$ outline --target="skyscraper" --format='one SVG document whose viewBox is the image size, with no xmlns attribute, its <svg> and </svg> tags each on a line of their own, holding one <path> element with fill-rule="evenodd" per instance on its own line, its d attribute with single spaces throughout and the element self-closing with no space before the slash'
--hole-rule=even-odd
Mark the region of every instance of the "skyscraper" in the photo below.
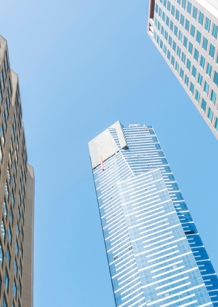
<svg viewBox="0 0 218 307">
<path fill-rule="evenodd" d="M 117 307 L 136 307 L 149 306 L 153 307 L 198 306 L 218 306 L 218 279 L 202 241 L 161 147 L 153 128 L 149 126 L 130 125 L 127 129 L 117 122 L 89 142 L 89 148 L 94 181 L 109 268 L 115 301 Z"/>
<path fill-rule="evenodd" d="M 24 127 L 22 121 L 22 111 L 20 94 L 18 76 L 10 68 L 7 44 L 6 40 L 0 35 L 0 106 L 1 110 L 0 127 L 0 191 L 1 211 L 0 260 L 0 307 L 33 307 L 33 229 L 34 207 L 34 174 L 33 167 L 27 163 L 27 154 Z"/>
<path fill-rule="evenodd" d="M 218 2 L 215 0 L 150 0 L 148 23 L 148 34 L 187 93 L 213 133 L 218 138 L 218 67 Z M 169 84 L 169 91 L 171 90 Z"/>
</svg>

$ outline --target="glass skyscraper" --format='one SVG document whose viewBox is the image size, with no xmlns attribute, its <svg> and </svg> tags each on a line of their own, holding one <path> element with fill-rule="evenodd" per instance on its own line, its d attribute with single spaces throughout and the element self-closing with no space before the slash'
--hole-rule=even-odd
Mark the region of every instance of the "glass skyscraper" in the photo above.
<svg viewBox="0 0 218 307">
<path fill-rule="evenodd" d="M 218 96 L 217 92 L 218 88 L 218 0 L 150 0 L 148 23 L 148 34 L 187 93 L 213 133 L 218 139 Z"/>
<path fill-rule="evenodd" d="M 132 125 L 125 128 L 118 121 L 88 143 L 89 147 L 94 181 L 109 268 L 116 307 L 136 307 L 149 306 L 153 307 L 198 306 L 218 306 L 218 279 L 208 255 L 172 172 L 152 126 Z"/>
</svg>

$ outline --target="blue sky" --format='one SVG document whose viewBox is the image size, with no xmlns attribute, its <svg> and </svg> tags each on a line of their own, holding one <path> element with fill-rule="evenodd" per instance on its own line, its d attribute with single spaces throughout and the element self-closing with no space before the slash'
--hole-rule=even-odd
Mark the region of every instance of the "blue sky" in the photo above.
<svg viewBox="0 0 218 307">
<path fill-rule="evenodd" d="M 53 1 L 1 0 L 1 17 L 0 22 L 1 34 L 8 40 L 11 68 L 19 74 L 20 86 L 27 142 L 29 163 L 34 166 L 36 179 L 35 210 L 35 261 L 34 296 L 35 306 L 115 307 L 113 299 L 93 185 L 87 143 L 94 137 L 119 119 L 124 125 L 133 123 L 153 125 L 184 196 L 215 268 L 218 272 L 218 247 L 217 240 L 218 200 L 217 183 L 218 165 L 217 161 L 218 143 L 171 71 L 148 37 L 146 31 L 147 1 L 114 0 L 108 1 L 69 0 Z"/>
</svg>

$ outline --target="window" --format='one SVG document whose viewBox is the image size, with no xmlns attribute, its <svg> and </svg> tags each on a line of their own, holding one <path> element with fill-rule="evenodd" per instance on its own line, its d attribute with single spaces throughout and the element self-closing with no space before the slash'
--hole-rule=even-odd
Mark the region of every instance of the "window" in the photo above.
<svg viewBox="0 0 218 307">
<path fill-rule="evenodd" d="M 189 44 L 188 50 L 191 55 L 193 50 L 193 45 L 190 41 Z"/>
<path fill-rule="evenodd" d="M 174 29 L 174 35 L 177 36 L 178 30 L 178 28 L 175 24 Z"/>
<path fill-rule="evenodd" d="M 182 51 L 182 57 L 181 58 L 183 63 L 185 64 L 186 56 Z"/>
<path fill-rule="evenodd" d="M 189 82 L 189 78 L 186 74 L 185 76 L 185 85 L 188 87 Z"/>
<path fill-rule="evenodd" d="M 210 27 L 211 21 L 208 17 L 206 17 L 205 28 L 208 32 L 210 31 Z"/>
<path fill-rule="evenodd" d="M 4 257 L 1 243 L 0 244 L 0 265 L 3 266 L 3 261 Z"/>
<path fill-rule="evenodd" d="M 204 83 L 204 91 L 208 96 L 209 89 L 209 85 L 206 80 Z"/>
<path fill-rule="evenodd" d="M 178 39 L 182 42 L 182 33 L 179 29 Z"/>
<path fill-rule="evenodd" d="M 191 10 L 192 6 L 191 2 L 188 1 L 187 10 L 188 13 L 191 14 Z"/>
<path fill-rule="evenodd" d="M 170 21 L 170 30 L 173 31 L 173 23 L 174 22 Z"/>
<path fill-rule="evenodd" d="M 204 69 L 205 64 L 205 60 L 204 56 L 201 56 L 200 61 L 200 66 Z"/>
<path fill-rule="evenodd" d="M 217 26 L 214 22 L 212 32 L 212 36 L 215 38 L 217 38 L 218 32 L 218 24 Z"/>
<path fill-rule="evenodd" d="M 171 54 L 169 50 L 167 52 L 167 57 L 170 61 L 170 58 Z"/>
<path fill-rule="evenodd" d="M 202 46 L 205 51 L 207 51 L 208 40 L 204 37 L 203 40 Z"/>
<path fill-rule="evenodd" d="M 9 225 L 8 230 L 8 239 L 10 243 L 11 245 L 12 243 L 12 235 L 11 230 Z"/>
<path fill-rule="evenodd" d="M 171 13 L 174 17 L 175 11 L 175 6 L 173 4 L 171 7 Z"/>
<path fill-rule="evenodd" d="M 1 234 L 4 241 L 5 238 L 5 228 L 3 220 L 1 223 Z"/>
<path fill-rule="evenodd" d="M 8 264 L 9 268 L 10 267 L 11 257 L 10 252 L 7 248 L 6 253 L 6 257 Z"/>
<path fill-rule="evenodd" d="M 171 63 L 174 67 L 175 59 L 172 55 L 171 59 Z"/>
<path fill-rule="evenodd" d="M 214 126 L 217 131 L 218 131 L 218 118 L 216 118 Z"/>
<path fill-rule="evenodd" d="M 188 40 L 186 36 L 184 36 L 183 42 L 183 46 L 187 48 L 187 44 Z"/>
<path fill-rule="evenodd" d="M 177 55 L 180 59 L 181 49 L 180 47 L 177 47 Z"/>
<path fill-rule="evenodd" d="M 185 25 L 185 29 L 189 32 L 190 23 L 188 19 L 186 19 Z"/>
<path fill-rule="evenodd" d="M 191 29 L 190 33 L 193 38 L 195 35 L 195 26 L 193 25 L 191 25 Z"/>
<path fill-rule="evenodd" d="M 206 101 L 202 98 L 202 100 L 201 107 L 204 112 L 206 111 L 206 107 L 207 105 Z"/>
<path fill-rule="evenodd" d="M 194 59 L 198 62 L 199 55 L 199 51 L 195 48 L 194 53 Z"/>
<path fill-rule="evenodd" d="M 195 99 L 198 103 L 199 102 L 200 96 L 200 94 L 198 90 L 197 89 L 195 95 Z"/>
<path fill-rule="evenodd" d="M 173 50 L 176 51 L 176 43 L 177 42 L 173 41 Z"/>
<path fill-rule="evenodd" d="M 210 99 L 211 101 L 215 106 L 216 98 L 217 95 L 214 90 L 212 89 Z"/>
<path fill-rule="evenodd" d="M 209 55 L 213 58 L 214 58 L 215 48 L 216 47 L 212 44 L 210 44 Z"/>
<path fill-rule="evenodd" d="M 5 201 L 3 203 L 3 214 L 6 219 L 7 217 L 7 209 Z"/>
<path fill-rule="evenodd" d="M 179 65 L 177 61 L 176 60 L 175 70 L 178 71 L 179 71 Z"/>
<path fill-rule="evenodd" d="M 194 5 L 193 9 L 192 16 L 195 20 L 197 17 L 197 11 L 198 11 L 196 7 Z"/>
<path fill-rule="evenodd" d="M 181 67 L 180 69 L 180 76 L 183 80 L 184 72 L 184 71 Z"/>
<path fill-rule="evenodd" d="M 199 73 L 198 76 L 198 80 L 197 81 L 200 86 L 202 85 L 203 76 Z"/>
<path fill-rule="evenodd" d="M 166 16 L 166 25 L 169 26 L 169 18 L 170 17 Z"/>
<path fill-rule="evenodd" d="M 208 109 L 208 116 L 207 116 L 210 122 L 212 122 L 213 116 L 214 113 L 210 107 Z"/>
<path fill-rule="evenodd" d="M 212 67 L 209 62 L 207 65 L 207 67 L 206 71 L 207 75 L 211 77 Z"/>
<path fill-rule="evenodd" d="M 4 280 L 5 285 L 7 292 L 9 289 L 9 277 L 7 271 L 5 271 Z"/>
<path fill-rule="evenodd" d="M 18 268 L 16 260 L 14 262 L 14 268 L 15 276 L 17 276 L 18 270 Z"/>
<path fill-rule="evenodd" d="M 192 62 L 188 59 L 187 58 L 186 66 L 189 71 L 190 71 L 191 63 Z"/>
<path fill-rule="evenodd" d="M 180 14 L 180 23 L 183 27 L 184 25 L 184 15 L 182 14 Z"/>
<path fill-rule="evenodd" d="M 165 38 L 167 41 L 168 37 L 168 33 L 165 29 Z"/>
<path fill-rule="evenodd" d="M 171 4 L 170 1 L 168 1 L 167 6 L 167 10 L 170 11 Z"/>
<path fill-rule="evenodd" d="M 8 307 L 7 302 L 5 298 L 5 296 L 2 303 L 2 307 Z"/>
<path fill-rule="evenodd" d="M 10 209 L 9 213 L 9 217 L 12 225 L 13 227 L 13 213 L 11 209 Z"/>
<path fill-rule="evenodd" d="M 204 15 L 200 10 L 199 15 L 198 22 L 202 25 L 203 25 Z"/>
<path fill-rule="evenodd" d="M 182 0 L 182 6 L 185 10 L 186 6 L 186 0 Z"/>
<path fill-rule="evenodd" d="M 16 299 L 17 296 L 17 288 L 15 280 L 14 279 L 13 286 L 13 294 Z"/>
<path fill-rule="evenodd" d="M 195 79 L 196 75 L 197 70 L 195 66 L 193 64 L 192 69 L 192 75 Z"/>
<path fill-rule="evenodd" d="M 176 19 L 177 20 L 179 21 L 179 12 L 176 8 L 176 17 L 175 15 Z"/>
<path fill-rule="evenodd" d="M 215 70 L 214 75 L 213 81 L 216 86 L 218 86 L 218 71 L 217 73 Z"/>
<path fill-rule="evenodd" d="M 191 81 L 190 86 L 190 91 L 193 95 L 194 91 L 194 85 Z"/>
</svg>

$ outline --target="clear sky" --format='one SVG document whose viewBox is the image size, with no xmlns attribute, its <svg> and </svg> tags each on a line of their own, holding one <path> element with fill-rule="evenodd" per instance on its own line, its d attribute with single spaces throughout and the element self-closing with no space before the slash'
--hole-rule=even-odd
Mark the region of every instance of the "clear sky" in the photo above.
<svg viewBox="0 0 218 307">
<path fill-rule="evenodd" d="M 19 74 L 20 85 L 29 161 L 35 168 L 36 185 L 35 204 L 35 260 L 34 295 L 35 307 L 56 307 L 65 306 L 88 307 L 114 307 L 114 303 L 97 208 L 87 145 L 88 141 L 119 119 L 123 124 L 136 123 L 153 125 L 203 240 L 216 271 L 218 271 L 218 188 L 217 184 L 218 172 L 218 142 L 215 138 L 147 35 L 146 26 L 148 1 L 126 0 L 62 0 L 54 1 L 0 0 L 1 7 L 0 32 L 8 41 L 11 68 Z"/>
</svg>

